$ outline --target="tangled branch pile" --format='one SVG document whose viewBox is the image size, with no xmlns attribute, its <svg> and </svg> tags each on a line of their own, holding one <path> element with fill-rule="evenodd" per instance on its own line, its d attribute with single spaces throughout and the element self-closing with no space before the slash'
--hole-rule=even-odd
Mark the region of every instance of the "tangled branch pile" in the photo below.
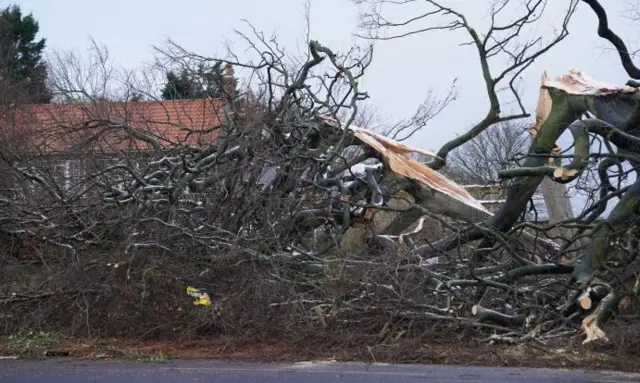
<svg viewBox="0 0 640 383">
<path fill-rule="evenodd" d="M 495 90 L 498 82 L 528 66 L 537 55 L 522 55 L 497 78 L 483 65 L 492 107 L 486 118 L 467 135 L 448 143 L 438 154 L 426 153 L 354 125 L 360 103 L 368 97 L 357 84 L 371 60 L 370 52 L 340 56 L 316 42 L 309 43 L 309 57 L 293 72 L 276 46 L 260 52 L 259 63 L 241 63 L 259 80 L 251 91 L 221 100 L 198 100 L 199 123 L 185 118 L 184 101 L 111 103 L 97 97 L 47 106 L 13 105 L 3 110 L 2 163 L 0 281 L 2 332 L 9 333 L 24 325 L 64 329 L 73 334 L 162 336 L 172 334 L 257 332 L 275 334 L 321 328 L 377 332 L 384 340 L 400 336 L 395 329 L 479 327 L 487 340 L 519 341 L 560 337 L 584 329 L 588 341 L 606 337 L 601 325 L 614 310 L 632 307 L 638 295 L 637 222 L 640 180 L 624 186 L 624 179 L 635 169 L 640 141 L 637 135 L 640 95 L 634 86 L 601 85 L 576 70 L 563 77 L 543 80 L 531 147 L 519 167 L 499 173 L 508 194 L 505 205 L 493 215 L 459 185 L 436 172 L 445 164 L 447 153 L 495 123 L 523 116 L 501 117 Z M 524 219 L 531 197 L 545 176 L 566 184 L 591 171 L 600 176 L 596 200 L 574 220 L 550 225 Z M 184 292 L 188 285 L 203 287 L 213 298 L 212 308 L 194 307 Z M 573 155 L 557 150 L 556 140 L 568 128 L 576 141 Z M 80 175 L 56 164 L 55 159 L 81 158 L 83 170 Z M 492 51 L 462 17 L 459 26 L 467 29 L 485 55 Z M 69 76 L 57 86 L 69 98 L 75 89 Z M 573 237 L 558 238 L 549 233 L 558 228 L 572 229 Z M 612 213 L 602 220 L 607 201 L 619 199 Z M 163 107 L 161 115 L 146 115 L 151 104 Z M 197 57 L 175 48 L 173 58 Z M 420 126 L 419 115 L 400 130 Z M 602 142 L 601 151 L 590 151 L 594 140 Z"/>
</svg>

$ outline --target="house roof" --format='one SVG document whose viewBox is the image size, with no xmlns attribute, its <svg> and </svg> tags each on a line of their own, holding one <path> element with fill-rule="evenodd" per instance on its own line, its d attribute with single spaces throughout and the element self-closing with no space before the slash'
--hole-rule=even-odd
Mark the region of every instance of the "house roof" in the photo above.
<svg viewBox="0 0 640 383">
<path fill-rule="evenodd" d="M 219 134 L 219 128 L 224 118 L 224 99 L 196 99 L 190 100 L 148 101 L 134 102 L 83 102 L 64 104 L 33 104 L 16 106 L 7 108 L 0 113 L 0 140 L 11 143 L 14 150 L 36 154 L 48 154 L 87 150 L 98 150 L 109 152 L 152 149 L 155 144 L 164 149 L 178 148 L 185 146 L 197 146 L 215 141 Z"/>
</svg>

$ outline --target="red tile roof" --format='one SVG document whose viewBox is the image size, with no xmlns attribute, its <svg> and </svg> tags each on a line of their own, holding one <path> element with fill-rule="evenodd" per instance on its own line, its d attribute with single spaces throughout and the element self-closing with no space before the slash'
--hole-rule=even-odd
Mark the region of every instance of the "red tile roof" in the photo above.
<svg viewBox="0 0 640 383">
<path fill-rule="evenodd" d="M 214 142 L 219 134 L 219 127 L 224 118 L 224 101 L 219 99 L 188 100 L 125 102 L 94 102 L 62 104 L 33 104 L 7 108 L 0 112 L 0 141 L 8 143 L 17 151 L 35 154 L 54 153 L 82 150 L 97 150 L 108 152 L 151 149 L 153 145 L 141 138 L 140 133 L 154 138 L 163 149 L 178 148 L 186 145 L 195 146 Z"/>
</svg>

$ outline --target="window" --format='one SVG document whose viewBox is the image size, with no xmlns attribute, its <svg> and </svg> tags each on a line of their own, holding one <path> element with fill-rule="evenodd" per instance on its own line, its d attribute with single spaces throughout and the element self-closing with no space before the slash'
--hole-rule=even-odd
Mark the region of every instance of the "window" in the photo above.
<svg viewBox="0 0 640 383">
<path fill-rule="evenodd" d="M 71 164 L 69 160 L 64 160 L 62 161 L 57 161 L 53 164 L 52 169 L 52 178 L 56 186 L 62 190 L 65 194 L 71 187 Z"/>
</svg>

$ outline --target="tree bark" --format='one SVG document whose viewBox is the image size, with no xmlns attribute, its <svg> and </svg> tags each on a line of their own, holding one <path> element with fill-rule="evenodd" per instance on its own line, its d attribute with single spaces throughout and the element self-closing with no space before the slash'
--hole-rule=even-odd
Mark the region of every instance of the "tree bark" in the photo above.
<svg viewBox="0 0 640 383">
<path fill-rule="evenodd" d="M 515 175 L 507 189 L 506 202 L 501 209 L 484 223 L 482 229 L 473 224 L 460 232 L 416 249 L 417 254 L 425 256 L 435 251 L 447 251 L 465 243 L 485 237 L 487 231 L 506 232 L 517 222 L 531 197 L 548 173 L 544 168 L 549 168 L 549 158 L 560 135 L 575 121 L 587 111 L 613 127 L 608 137 L 612 142 L 614 138 L 622 144 L 621 148 L 635 145 L 628 137 L 640 124 L 640 93 L 637 89 L 597 83 L 579 71 L 572 71 L 569 75 L 551 80 L 543 80 L 541 96 L 548 97 L 548 102 L 541 102 L 538 106 L 545 105 L 541 119 L 537 123 L 529 154 L 521 168 L 540 169 L 544 171 Z M 628 204 L 621 201 L 618 214 L 623 214 Z M 579 166 L 570 177 L 577 176 L 583 166 Z M 600 129 L 597 125 L 591 126 L 585 124 L 590 129 Z M 576 138 L 576 145 L 582 138 Z"/>
<path fill-rule="evenodd" d="M 523 167 L 530 168 L 539 168 L 547 165 L 549 156 L 555 146 L 556 141 L 568 126 L 582 114 L 583 109 L 571 103 L 572 98 L 562 91 L 551 87 L 548 91 L 553 103 L 553 107 L 551 112 L 533 141 L 529 150 L 530 155 L 525 160 Z M 484 224 L 488 229 L 502 232 L 506 232 L 515 224 L 543 179 L 544 175 L 524 176 L 513 179 L 507 190 L 505 204 L 492 216 Z M 468 242 L 482 238 L 486 232 L 473 225 L 459 234 L 453 234 L 433 244 L 424 245 L 415 250 L 419 255 L 426 255 L 435 250 L 446 251 L 451 250 L 461 243 Z M 584 102 L 579 102 L 580 106 L 584 106 Z"/>
<path fill-rule="evenodd" d="M 591 243 L 586 253 L 574 271 L 573 275 L 578 283 L 585 283 L 589 281 L 595 271 L 601 267 L 605 262 L 611 246 L 610 241 L 611 234 L 616 231 L 633 222 L 638 220 L 638 209 L 640 206 L 640 178 L 638 178 L 628 191 L 624 195 L 620 201 L 615 207 L 608 217 L 591 232 Z"/>
</svg>

